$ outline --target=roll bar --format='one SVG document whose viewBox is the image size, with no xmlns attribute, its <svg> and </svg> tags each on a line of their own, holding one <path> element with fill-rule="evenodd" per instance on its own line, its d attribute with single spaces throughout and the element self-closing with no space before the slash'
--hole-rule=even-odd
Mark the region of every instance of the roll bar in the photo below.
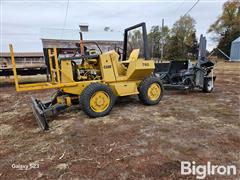
<svg viewBox="0 0 240 180">
<path fill-rule="evenodd" d="M 143 22 L 138 24 L 125 29 L 124 32 L 124 37 L 123 52 L 123 60 L 126 60 L 127 56 L 127 45 L 128 35 L 128 31 L 141 27 L 142 29 L 143 42 L 143 46 L 144 56 L 145 60 L 150 59 L 149 56 L 148 42 L 147 35 L 146 24 Z"/>
</svg>

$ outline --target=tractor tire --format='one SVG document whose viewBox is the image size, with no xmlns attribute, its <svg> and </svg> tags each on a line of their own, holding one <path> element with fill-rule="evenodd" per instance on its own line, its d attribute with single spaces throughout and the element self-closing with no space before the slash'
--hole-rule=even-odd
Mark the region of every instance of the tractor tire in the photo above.
<svg viewBox="0 0 240 180">
<path fill-rule="evenodd" d="M 212 79 L 208 78 L 204 79 L 204 85 L 202 91 L 205 93 L 211 93 L 213 90 L 213 86 Z"/>
<path fill-rule="evenodd" d="M 162 98 L 164 90 L 163 86 L 160 79 L 156 77 L 148 77 L 140 83 L 138 90 L 139 90 L 139 99 L 144 103 L 142 104 L 149 105 L 155 105 L 159 103 Z"/>
<path fill-rule="evenodd" d="M 80 107 L 88 116 L 93 118 L 100 117 L 107 115 L 112 109 L 115 103 L 116 99 L 116 97 L 113 92 L 111 88 L 104 84 L 98 83 L 92 83 L 86 87 L 83 91 L 80 96 Z"/>
</svg>

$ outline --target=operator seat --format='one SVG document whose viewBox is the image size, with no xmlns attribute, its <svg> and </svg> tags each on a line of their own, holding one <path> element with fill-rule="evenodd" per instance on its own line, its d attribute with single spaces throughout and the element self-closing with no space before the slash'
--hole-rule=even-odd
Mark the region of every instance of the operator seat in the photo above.
<svg viewBox="0 0 240 180">
<path fill-rule="evenodd" d="M 132 50 L 132 51 L 128 59 L 128 60 L 123 61 L 119 62 L 124 69 L 127 70 L 130 62 L 137 60 L 139 55 L 140 49 L 136 49 Z"/>
<path fill-rule="evenodd" d="M 109 51 L 112 62 L 114 70 L 116 74 L 115 75 L 117 81 L 126 80 L 127 78 L 127 76 L 128 68 L 126 67 L 130 66 L 128 65 L 134 62 L 138 59 L 139 53 L 139 49 L 134 49 L 131 53 L 129 59 L 127 61 L 123 61 L 119 62 L 118 59 L 119 59 L 119 55 L 114 51 Z"/>
<path fill-rule="evenodd" d="M 128 61 L 133 61 L 137 60 L 140 52 L 140 49 L 134 49 L 131 53 L 129 57 Z"/>
<path fill-rule="evenodd" d="M 137 60 L 140 52 L 140 49 L 136 49 L 132 50 L 132 51 L 130 55 L 128 60 L 121 62 L 124 63 L 129 63 L 129 62 Z"/>
</svg>

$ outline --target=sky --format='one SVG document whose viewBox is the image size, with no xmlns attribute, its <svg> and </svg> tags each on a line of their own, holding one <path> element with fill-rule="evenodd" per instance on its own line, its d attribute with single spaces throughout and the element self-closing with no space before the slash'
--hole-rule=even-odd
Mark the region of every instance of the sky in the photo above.
<svg viewBox="0 0 240 180">
<path fill-rule="evenodd" d="M 108 26 L 116 32 L 121 32 L 128 27 L 146 21 L 148 32 L 153 25 L 160 25 L 163 17 L 166 25 L 170 27 L 183 15 L 192 7 L 197 0 L 128 0 L 92 0 L 88 1 L 74 0 L 66 0 L 0 0 L 0 52 L 8 52 L 8 44 L 12 43 L 16 52 L 41 52 L 42 50 L 41 36 L 44 29 L 78 29 L 79 24 L 86 23 L 88 24 L 91 31 L 98 32 L 103 31 L 104 27 Z M 206 35 L 208 40 L 207 49 L 210 50 L 217 45 L 211 39 L 212 34 L 207 34 L 207 31 L 210 25 L 216 21 L 217 17 L 221 15 L 224 0 L 200 0 L 199 2 L 189 13 L 196 21 L 197 38 L 202 34 Z"/>
</svg>

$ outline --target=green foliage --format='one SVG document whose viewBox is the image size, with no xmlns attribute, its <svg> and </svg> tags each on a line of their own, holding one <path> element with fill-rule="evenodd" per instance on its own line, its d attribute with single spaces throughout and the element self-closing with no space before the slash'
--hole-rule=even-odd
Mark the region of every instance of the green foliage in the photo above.
<svg viewBox="0 0 240 180">
<path fill-rule="evenodd" d="M 148 38 L 150 54 L 151 57 L 160 57 L 160 40 L 161 36 L 160 27 L 158 26 L 152 26 L 152 27 L 149 34 L 148 33 Z"/>
<path fill-rule="evenodd" d="M 158 26 L 152 26 L 152 27 L 148 36 L 148 40 L 150 55 L 150 57 L 160 59 L 161 57 L 161 51 L 162 45 L 164 50 L 163 57 L 164 60 L 196 59 L 198 50 L 198 44 L 196 36 L 195 21 L 191 16 L 187 15 L 188 16 L 183 16 L 177 21 L 176 21 L 171 30 L 166 26 L 163 27 L 163 29 Z M 128 37 L 129 37 L 128 42 L 128 50 L 127 54 L 129 55 L 132 50 L 136 48 L 140 48 L 140 55 L 142 55 L 143 45 L 142 39 L 142 35 L 140 30 L 134 30 L 133 32 L 129 32 Z"/>
<path fill-rule="evenodd" d="M 104 27 L 104 31 L 110 31 L 110 27 L 109 26 L 105 26 L 107 27 Z"/>
<path fill-rule="evenodd" d="M 198 47 L 196 36 L 196 31 L 195 26 L 196 22 L 195 21 L 191 16 L 187 15 L 186 16 L 182 16 L 179 20 L 175 22 L 171 31 L 171 38 L 168 44 L 167 52 L 168 58 L 173 59 L 195 59 L 197 55 L 197 45 Z"/>
<path fill-rule="evenodd" d="M 129 56 L 132 51 L 132 50 L 136 49 L 140 49 L 140 52 L 139 57 L 143 57 L 143 44 L 142 31 L 138 29 L 134 29 L 136 30 L 132 30 L 128 32 L 128 40 L 127 44 L 128 42 L 127 51 L 127 57 Z"/>
<path fill-rule="evenodd" d="M 149 34 L 148 35 L 149 48 L 150 52 L 150 56 L 156 58 L 160 58 L 161 54 L 161 46 L 163 42 L 163 46 L 165 49 L 166 43 L 166 42 L 169 38 L 169 32 L 170 32 L 168 27 L 166 26 L 163 27 L 163 31 L 159 26 L 152 26 L 152 27 Z"/>
<path fill-rule="evenodd" d="M 176 21 L 171 30 L 166 26 L 164 26 L 163 31 L 163 33 L 159 26 L 153 26 L 151 29 L 150 33 L 148 35 L 149 46 L 150 52 L 151 57 L 158 58 L 160 58 L 161 49 L 161 45 L 163 42 L 164 54 L 163 52 L 165 61 L 166 60 L 191 59 L 196 59 L 197 57 L 197 51 L 198 45 L 196 37 L 195 20 L 189 16 L 183 16 L 177 21 Z"/>
<path fill-rule="evenodd" d="M 195 20 L 189 15 L 181 16 L 174 24 L 171 30 L 166 26 L 164 26 L 163 30 L 158 26 L 152 26 L 152 27 L 148 36 L 149 48 L 151 57 L 160 59 L 161 55 L 161 47 L 163 43 L 163 47 L 164 51 L 163 56 L 164 60 L 196 59 L 198 54 L 198 44 L 196 36 Z M 226 54 L 230 55 L 230 50 L 231 42 L 235 39 L 240 36 L 240 0 L 228 0 L 223 6 L 223 12 L 221 16 L 210 27 L 208 31 L 213 33 L 218 36 L 214 38 L 218 41 L 218 48 L 225 52 Z M 139 39 L 141 31 L 135 31 L 130 36 L 130 46 L 128 52 L 137 47 L 142 50 L 142 39 Z"/>
<path fill-rule="evenodd" d="M 179 45 L 177 36 L 171 36 L 168 42 L 167 41 L 167 45 L 165 49 L 165 56 L 164 56 L 165 58 L 163 59 L 170 60 L 174 60 L 179 59 L 180 55 L 182 54 L 181 52 L 180 43 Z"/>
<path fill-rule="evenodd" d="M 230 52 L 231 42 L 235 39 L 240 36 L 240 1 L 238 0 L 230 0 L 223 4 L 223 10 L 222 14 L 210 27 L 208 31 L 213 33 L 218 36 L 214 39 L 218 42 L 218 48 L 220 49 L 228 55 L 230 54 Z"/>
</svg>

